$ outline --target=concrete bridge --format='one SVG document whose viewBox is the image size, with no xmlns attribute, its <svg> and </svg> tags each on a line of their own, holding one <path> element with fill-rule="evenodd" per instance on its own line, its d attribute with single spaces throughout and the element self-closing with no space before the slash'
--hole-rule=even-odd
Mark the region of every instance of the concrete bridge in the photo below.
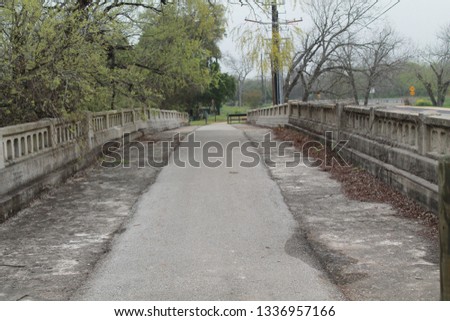
<svg viewBox="0 0 450 321">
<path fill-rule="evenodd" d="M 104 143 L 115 140 L 121 140 L 124 134 L 128 132 L 133 140 L 150 131 L 159 131 L 179 127 L 188 123 L 189 119 L 187 113 L 155 109 L 132 109 L 127 110 L 92 113 L 85 113 L 76 121 L 67 121 L 54 119 L 44 120 L 38 122 L 0 128 L 0 192 L 0 224 L 28 203 L 47 186 L 57 185 L 81 169 L 91 164 L 94 158 L 98 156 Z"/>
<path fill-rule="evenodd" d="M 254 110 L 249 113 L 248 120 L 253 124 L 273 127 L 280 126 L 285 126 L 296 129 L 323 142 L 326 131 L 331 133 L 335 143 L 342 140 L 347 142 L 342 151 L 345 158 L 354 164 L 360 166 L 396 189 L 402 192 L 437 214 L 439 200 L 437 167 L 439 159 L 450 151 L 450 118 L 446 111 L 417 109 L 394 106 L 363 107 L 340 104 L 312 104 L 292 101 L 288 104 L 262 109 Z"/>
<path fill-rule="evenodd" d="M 388 204 L 363 202 L 349 199 L 328 173 L 304 164 L 291 168 L 282 165 L 296 152 L 294 148 L 276 149 L 269 157 L 276 166 L 266 166 L 267 153 L 261 146 L 271 129 L 247 125 L 216 124 L 199 128 L 186 126 L 187 114 L 156 110 L 130 111 L 90 114 L 76 123 L 62 123 L 52 120 L 0 129 L 2 198 L 4 220 L 12 213 L 17 214 L 0 225 L 0 300 L 67 299 L 94 300 L 433 300 L 439 299 L 439 266 L 436 239 L 428 236 L 429 228 L 400 215 Z M 376 109 L 290 102 L 286 105 L 251 111 L 247 119 L 254 124 L 268 126 L 289 126 L 321 140 L 324 131 L 333 131 L 336 139 L 349 139 L 349 145 L 343 150 L 346 156 L 403 191 L 421 201 L 432 209 L 436 207 L 436 189 L 432 169 L 447 146 L 447 121 L 437 115 L 419 115 Z M 104 159 L 114 166 L 103 166 L 93 161 L 105 142 L 118 139 L 128 132 L 135 148 L 121 147 L 122 155 L 128 154 L 130 158 L 117 160 Z M 145 162 L 150 154 L 170 161 L 164 168 L 151 167 Z M 180 137 L 179 147 L 169 155 L 164 149 L 163 141 L 171 141 L 176 132 Z M 25 205 L 44 189 L 45 193 L 29 205 Z M 375 151 L 384 156 L 381 161 L 376 159 Z M 252 166 L 241 165 L 255 160 Z M 283 142 L 273 140 L 277 147 Z"/>
</svg>

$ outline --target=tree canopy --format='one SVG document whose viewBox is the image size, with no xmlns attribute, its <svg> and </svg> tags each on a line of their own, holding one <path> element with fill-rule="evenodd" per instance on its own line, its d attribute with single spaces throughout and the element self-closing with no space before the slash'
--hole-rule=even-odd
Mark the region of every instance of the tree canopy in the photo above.
<svg viewBox="0 0 450 321">
<path fill-rule="evenodd" d="M 166 1 L 118 1 L 71 0 L 67 1 L 43 0 L 12 0 L 4 3 L 0 8 L 0 126 L 50 117 L 59 117 L 85 110 L 93 111 L 147 106 L 184 110 L 203 94 L 220 85 L 221 71 L 211 66 L 221 55 L 217 43 L 221 40 L 225 32 L 224 6 L 205 0 L 179 0 L 165 5 Z"/>
</svg>

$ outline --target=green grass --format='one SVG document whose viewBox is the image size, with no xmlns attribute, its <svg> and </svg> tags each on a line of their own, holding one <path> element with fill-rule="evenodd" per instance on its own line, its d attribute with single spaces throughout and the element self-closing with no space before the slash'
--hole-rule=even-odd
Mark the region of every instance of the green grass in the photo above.
<svg viewBox="0 0 450 321">
<path fill-rule="evenodd" d="M 223 106 L 221 109 L 221 114 L 226 116 L 228 114 L 244 113 L 248 113 L 246 112 L 252 108 L 246 107 L 228 106 Z"/>
<path fill-rule="evenodd" d="M 432 107 L 432 105 L 430 99 L 427 97 L 417 97 L 416 100 L 415 106 L 428 107 Z M 448 108 L 450 108 L 450 97 L 448 96 L 447 96 L 443 107 Z"/>
<path fill-rule="evenodd" d="M 229 114 L 246 113 L 251 109 L 248 107 L 226 106 L 221 107 L 221 115 L 217 115 L 216 117 L 212 115 L 211 114 L 208 118 L 208 124 L 218 123 L 223 122 L 227 122 L 227 115 Z M 192 121 L 189 123 L 193 126 L 204 126 L 205 124 L 205 120 L 203 119 L 201 120 Z"/>
<path fill-rule="evenodd" d="M 218 115 L 215 121 L 215 117 L 213 116 L 209 116 L 208 119 L 208 124 L 218 123 L 227 121 L 227 119 L 226 115 Z M 206 125 L 204 119 L 200 120 L 191 121 L 190 124 L 190 125 L 195 126 L 201 126 Z"/>
</svg>

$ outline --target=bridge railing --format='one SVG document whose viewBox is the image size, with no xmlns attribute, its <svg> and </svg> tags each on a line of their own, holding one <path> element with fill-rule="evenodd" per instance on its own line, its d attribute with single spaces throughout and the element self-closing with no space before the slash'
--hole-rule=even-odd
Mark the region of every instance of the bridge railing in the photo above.
<svg viewBox="0 0 450 321">
<path fill-rule="evenodd" d="M 450 153 L 450 116 L 442 115 L 436 111 L 418 112 L 402 111 L 397 108 L 392 110 L 388 106 L 364 107 L 341 104 L 319 103 L 307 103 L 290 100 L 287 104 L 248 111 L 248 121 L 254 124 L 271 127 L 284 126 L 293 126 L 314 138 L 323 139 L 325 132 L 334 132 L 333 139 L 347 141 L 345 153 L 349 160 L 367 169 L 391 185 L 414 198 L 436 212 L 438 207 L 437 180 L 436 168 L 438 160 L 443 156 Z"/>
<path fill-rule="evenodd" d="M 3 128 L 0 132 L 0 138 L 2 142 L 1 150 L 0 167 L 1 168 L 11 163 L 34 155 L 41 152 L 51 149 L 53 145 L 51 138 L 54 125 L 48 121 L 43 121 L 35 123 Z M 61 137 L 61 134 L 57 137 Z"/>
<path fill-rule="evenodd" d="M 368 107 L 334 104 L 320 104 L 292 101 L 282 105 L 252 110 L 248 112 L 248 122 L 262 123 L 274 126 L 282 125 L 300 120 L 302 125 L 319 134 L 324 129 L 330 130 L 345 131 L 378 140 L 383 143 L 407 149 L 422 155 L 436 159 L 450 152 L 450 117 L 444 116 L 433 110 L 417 113 L 406 111 L 390 110 L 385 107 Z"/>
<path fill-rule="evenodd" d="M 432 158 L 436 160 L 450 151 L 450 117 L 446 117 L 432 110 L 428 112 L 405 112 L 394 110 L 389 110 L 382 107 L 374 108 L 343 106 L 344 114 L 343 121 L 345 125 L 343 129 L 370 138 L 375 139 L 383 143 L 396 147 L 407 149 L 420 155 Z"/>
<path fill-rule="evenodd" d="M 85 119 L 77 121 L 67 121 L 55 119 L 47 119 L 36 122 L 4 127 L 0 128 L 0 169 L 10 166 L 18 162 L 58 148 L 66 144 L 89 138 L 94 141 L 96 133 L 104 132 L 114 128 L 122 128 L 129 127 L 136 128 L 136 125 L 151 127 L 151 124 L 160 121 L 177 121 L 181 123 L 187 123 L 189 120 L 188 114 L 175 111 L 152 109 L 126 109 L 128 110 L 97 112 L 95 113 L 87 113 Z"/>
</svg>

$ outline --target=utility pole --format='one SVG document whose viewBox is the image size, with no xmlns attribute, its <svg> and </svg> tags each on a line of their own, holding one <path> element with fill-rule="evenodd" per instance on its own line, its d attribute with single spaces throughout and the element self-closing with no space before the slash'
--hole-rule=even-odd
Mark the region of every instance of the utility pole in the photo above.
<svg viewBox="0 0 450 321">
<path fill-rule="evenodd" d="M 266 102 L 266 92 L 264 76 L 263 59 L 263 53 L 261 53 L 261 86 L 262 102 L 263 106 Z"/>
<path fill-rule="evenodd" d="M 293 23 L 302 21 L 301 19 L 299 20 L 285 21 L 287 22 L 280 23 L 279 18 L 278 6 L 277 4 L 278 0 L 270 0 L 271 5 L 272 21 L 270 22 L 266 22 L 248 19 L 244 19 L 247 21 L 265 25 L 271 24 L 272 28 L 271 50 L 270 54 L 271 62 L 272 90 L 272 101 L 273 105 L 278 105 L 284 102 L 283 94 L 282 77 L 282 66 L 280 54 L 281 41 L 280 32 L 280 25 L 283 24 L 287 25 Z"/>
<path fill-rule="evenodd" d="M 279 17 L 277 5 L 277 1 L 273 1 L 272 4 L 272 48 L 271 53 L 272 75 L 272 97 L 273 105 L 278 105 L 282 103 L 282 99 L 280 89 L 281 86 L 280 79 L 280 32 Z"/>
</svg>

